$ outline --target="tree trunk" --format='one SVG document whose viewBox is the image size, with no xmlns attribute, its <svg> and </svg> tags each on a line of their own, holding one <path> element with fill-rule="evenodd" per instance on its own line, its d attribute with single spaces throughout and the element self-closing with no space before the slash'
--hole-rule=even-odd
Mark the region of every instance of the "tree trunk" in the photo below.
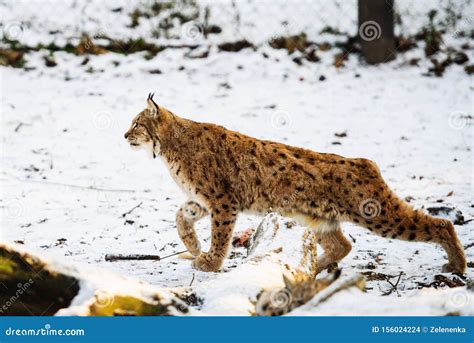
<svg viewBox="0 0 474 343">
<path fill-rule="evenodd" d="M 363 55 L 368 64 L 372 64 L 383 63 L 391 60 L 396 57 L 394 32 L 394 0 L 359 0 L 358 7 L 358 14 L 359 28 L 358 33 Z"/>
</svg>

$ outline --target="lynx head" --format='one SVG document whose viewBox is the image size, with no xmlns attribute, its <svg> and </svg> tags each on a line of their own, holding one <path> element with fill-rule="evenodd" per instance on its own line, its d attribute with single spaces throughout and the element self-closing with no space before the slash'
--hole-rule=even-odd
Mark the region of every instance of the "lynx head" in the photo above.
<svg viewBox="0 0 474 343">
<path fill-rule="evenodd" d="M 158 106 L 153 100 L 153 94 L 150 93 L 147 100 L 147 108 L 138 114 L 133 120 L 131 126 L 125 134 L 124 136 L 127 141 L 134 150 L 144 149 L 149 152 L 154 159 L 159 152 L 159 141 L 156 132 L 157 120 L 160 110 Z"/>
</svg>

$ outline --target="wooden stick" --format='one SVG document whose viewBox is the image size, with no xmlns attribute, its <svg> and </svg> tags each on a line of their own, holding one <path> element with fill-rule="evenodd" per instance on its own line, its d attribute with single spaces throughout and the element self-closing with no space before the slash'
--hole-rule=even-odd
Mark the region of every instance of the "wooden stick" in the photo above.
<svg viewBox="0 0 474 343">
<path fill-rule="evenodd" d="M 181 251 L 162 257 L 158 255 L 154 255 L 134 254 L 127 255 L 119 254 L 106 254 L 105 257 L 105 261 L 112 262 L 127 260 L 149 260 L 160 261 L 167 258 L 178 255 L 187 251 L 188 250 L 183 250 L 185 251 Z"/>
<path fill-rule="evenodd" d="M 135 209 L 140 207 L 143 203 L 144 202 L 140 202 L 139 204 L 133 207 L 133 208 L 126 212 L 122 214 L 122 217 L 126 217 L 128 214 L 132 213 Z"/>
</svg>

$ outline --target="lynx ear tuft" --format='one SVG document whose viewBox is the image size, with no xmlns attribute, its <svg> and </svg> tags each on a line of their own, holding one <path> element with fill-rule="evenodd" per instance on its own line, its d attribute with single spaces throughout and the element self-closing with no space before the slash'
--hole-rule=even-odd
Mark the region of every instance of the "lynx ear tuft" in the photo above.
<svg viewBox="0 0 474 343">
<path fill-rule="evenodd" d="M 147 100 L 147 108 L 150 114 L 150 115 L 154 117 L 158 115 L 159 111 L 159 107 L 158 106 L 154 101 L 153 99 L 154 93 L 149 93 Z"/>
</svg>

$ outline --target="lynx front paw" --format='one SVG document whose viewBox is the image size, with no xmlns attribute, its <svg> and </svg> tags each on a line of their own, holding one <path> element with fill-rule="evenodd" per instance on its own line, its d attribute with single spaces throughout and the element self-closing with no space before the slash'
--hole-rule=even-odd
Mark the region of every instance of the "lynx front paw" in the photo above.
<svg viewBox="0 0 474 343">
<path fill-rule="evenodd" d="M 218 272 L 222 264 L 222 260 L 216 257 L 212 257 L 207 253 L 203 253 L 197 257 L 193 262 L 193 267 L 199 270 L 207 272 Z"/>
<path fill-rule="evenodd" d="M 182 259 L 193 260 L 197 257 L 196 256 L 187 251 L 186 252 L 180 253 L 178 256 L 178 258 Z"/>
</svg>

